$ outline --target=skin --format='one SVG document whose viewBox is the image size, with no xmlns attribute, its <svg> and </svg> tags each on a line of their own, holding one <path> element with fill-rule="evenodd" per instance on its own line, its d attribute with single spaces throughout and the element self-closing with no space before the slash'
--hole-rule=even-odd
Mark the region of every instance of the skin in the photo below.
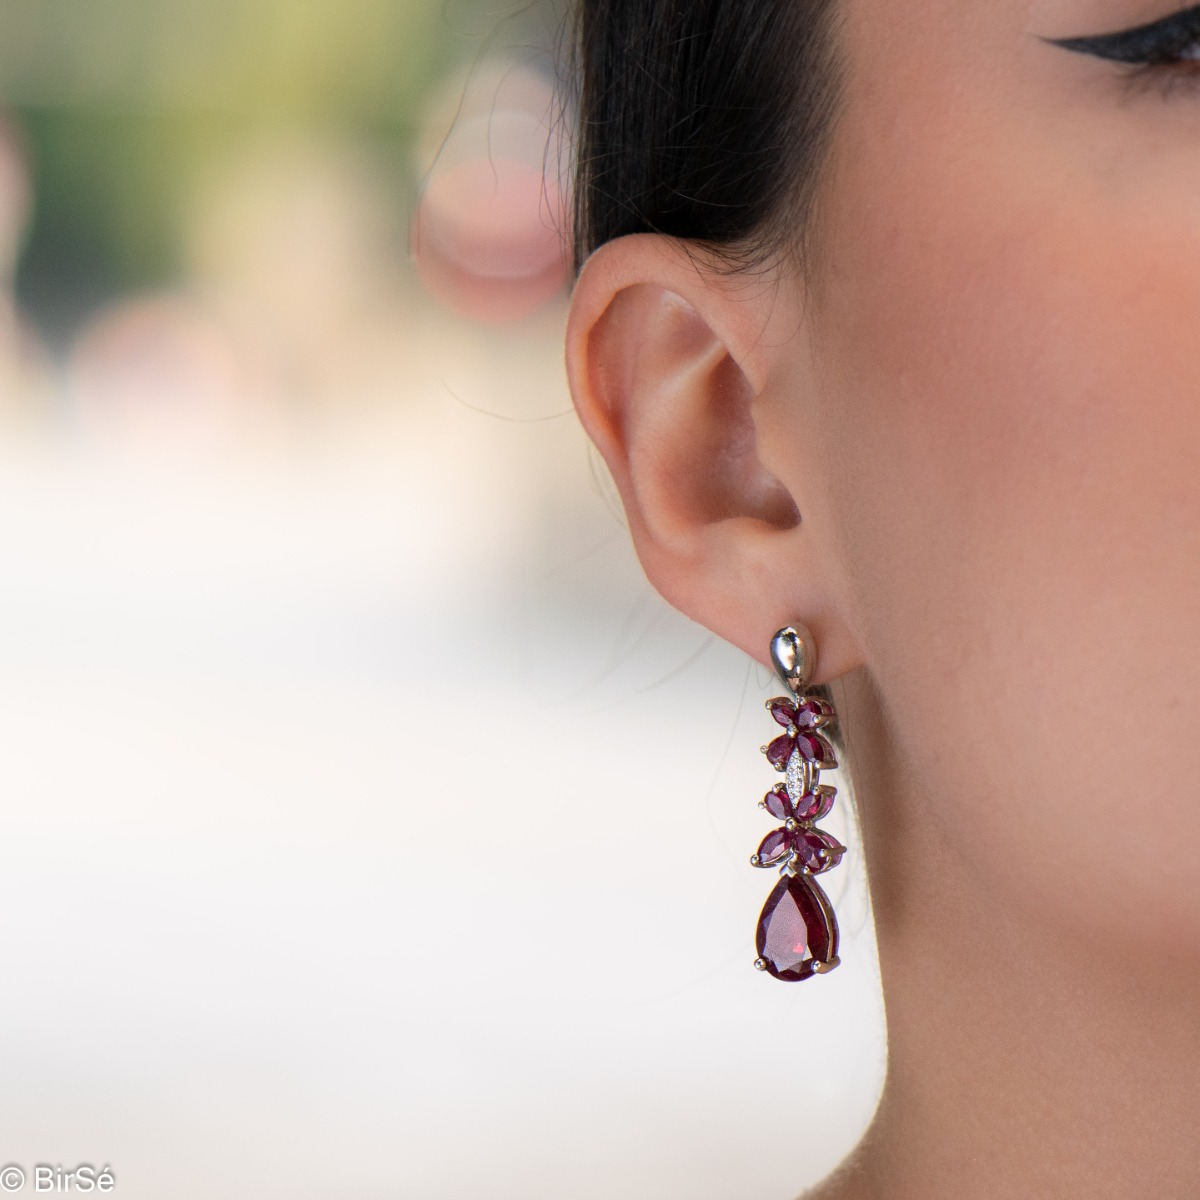
<svg viewBox="0 0 1200 1200">
<path fill-rule="evenodd" d="M 818 260 L 807 283 L 786 264 L 742 278 L 657 235 L 619 239 L 594 254 L 576 287 L 566 348 L 577 411 L 612 469 L 647 576 L 672 604 L 764 663 L 770 633 L 793 619 L 813 629 L 819 652 L 816 683 L 831 683 L 849 742 L 874 902 L 888 1019 L 889 1075 L 878 1116 L 852 1161 L 817 1193 L 824 1200 L 1001 1197 L 1194 1197 L 1200 1194 L 1200 532 L 1200 75 L 1140 75 L 1040 40 L 1111 32 L 1167 15 L 1168 0 L 922 0 L 898 14 L 886 0 L 842 0 L 846 89 L 816 216 Z"/>
</svg>

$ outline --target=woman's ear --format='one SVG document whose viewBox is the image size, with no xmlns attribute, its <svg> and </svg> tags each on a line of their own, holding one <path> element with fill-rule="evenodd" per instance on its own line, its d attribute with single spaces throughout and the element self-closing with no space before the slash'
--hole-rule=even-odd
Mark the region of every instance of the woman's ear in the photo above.
<svg viewBox="0 0 1200 1200">
<path fill-rule="evenodd" d="M 806 380 L 794 377 L 800 305 L 789 303 L 779 274 L 735 275 L 675 240 L 655 235 L 634 235 L 605 244 L 586 264 L 575 288 L 567 337 L 567 364 L 572 393 L 583 425 L 607 463 L 623 501 L 635 547 L 650 581 L 673 606 L 763 662 L 774 629 L 797 619 L 812 627 L 821 650 L 816 682 L 824 682 L 859 664 L 845 629 L 830 637 L 837 620 L 828 567 L 804 524 L 804 498 L 767 463 L 787 463 L 787 446 L 765 454 L 759 422 L 769 405 L 802 404 Z"/>
</svg>

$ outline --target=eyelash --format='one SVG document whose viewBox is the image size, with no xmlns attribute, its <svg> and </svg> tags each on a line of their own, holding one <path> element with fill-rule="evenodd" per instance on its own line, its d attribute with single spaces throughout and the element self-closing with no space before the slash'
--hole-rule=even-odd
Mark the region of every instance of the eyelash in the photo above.
<svg viewBox="0 0 1200 1200">
<path fill-rule="evenodd" d="M 1090 37 L 1061 39 L 1056 43 L 1064 48 L 1108 59 L 1121 68 L 1129 88 L 1153 87 L 1168 96 L 1182 87 L 1200 87 L 1200 5 L 1193 5 L 1157 22 L 1127 30 L 1122 33 Z"/>
<path fill-rule="evenodd" d="M 1175 58 L 1154 60 L 1136 64 L 1125 64 L 1124 81 L 1128 90 L 1140 92 L 1148 90 L 1158 92 L 1164 99 L 1169 99 L 1181 91 L 1192 92 L 1200 91 L 1200 58 Z"/>
</svg>

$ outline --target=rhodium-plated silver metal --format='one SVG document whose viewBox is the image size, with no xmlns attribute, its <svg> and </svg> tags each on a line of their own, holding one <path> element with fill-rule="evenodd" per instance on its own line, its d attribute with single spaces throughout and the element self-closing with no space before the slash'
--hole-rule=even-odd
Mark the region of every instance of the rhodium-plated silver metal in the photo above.
<svg viewBox="0 0 1200 1200">
<path fill-rule="evenodd" d="M 798 695 L 807 688 L 815 672 L 816 662 L 816 650 L 813 635 L 804 625 L 797 623 L 779 629 L 771 639 L 770 656 L 775 670 L 782 682 L 794 695 Z"/>
</svg>

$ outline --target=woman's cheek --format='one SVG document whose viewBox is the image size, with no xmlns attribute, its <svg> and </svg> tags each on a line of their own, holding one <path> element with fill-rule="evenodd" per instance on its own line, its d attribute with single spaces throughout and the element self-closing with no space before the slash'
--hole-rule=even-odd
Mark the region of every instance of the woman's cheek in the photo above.
<svg viewBox="0 0 1200 1200">
<path fill-rule="evenodd" d="M 1200 646 L 1200 393 L 1191 364 L 1200 361 L 1200 258 L 1190 226 L 1169 230 L 1158 213 L 1108 198 L 1081 178 L 1078 196 L 1039 194 L 999 169 L 991 180 L 942 181 L 938 196 L 955 186 L 961 202 L 952 210 L 893 192 L 883 221 L 860 220 L 840 283 L 831 283 L 824 344 L 830 420 L 822 422 L 822 461 L 832 463 L 829 513 L 851 603 L 872 663 L 896 706 L 897 729 L 945 729 L 945 740 L 902 743 L 916 776 L 931 779 L 930 795 L 961 810 L 945 825 L 974 869 L 990 871 L 1021 903 L 1069 905 L 1102 885 L 1135 796 L 1183 797 L 1200 770 L 1200 752 L 1158 762 L 1143 742 L 1148 703 L 1173 743 L 1199 745 L 1200 695 L 1179 695 L 1178 678 L 1200 670 L 1200 660 L 1181 670 L 1179 648 Z M 1162 816 L 1185 833 L 1168 851 L 1184 865 L 1200 854 L 1200 824 L 1157 800 Z M 1078 924 L 1100 937 L 1093 908 L 1079 900 Z"/>
</svg>

